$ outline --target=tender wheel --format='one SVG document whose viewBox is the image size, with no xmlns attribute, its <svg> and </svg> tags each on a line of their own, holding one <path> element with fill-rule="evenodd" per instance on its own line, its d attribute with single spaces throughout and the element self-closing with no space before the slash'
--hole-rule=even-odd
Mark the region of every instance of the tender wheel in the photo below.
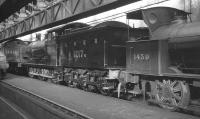
<svg viewBox="0 0 200 119">
<path fill-rule="evenodd" d="M 87 86 L 83 86 L 82 89 L 85 91 L 87 91 L 88 87 L 87 89 Z"/>
<path fill-rule="evenodd" d="M 176 110 L 179 107 L 186 108 L 189 103 L 190 97 L 190 93 L 188 84 L 183 82 L 184 81 L 170 80 L 162 80 L 162 82 L 158 81 L 156 81 L 156 98 L 158 102 L 159 102 L 161 107 L 172 110 Z"/>
<path fill-rule="evenodd" d="M 47 78 L 40 76 L 38 76 L 38 79 L 42 81 L 47 81 Z"/>
<path fill-rule="evenodd" d="M 89 85 L 87 85 L 86 90 L 86 91 L 91 92 L 93 91 L 93 86 Z"/>
<path fill-rule="evenodd" d="M 130 101 L 135 101 L 134 96 L 133 94 L 127 94 L 126 99 Z"/>
<path fill-rule="evenodd" d="M 43 81 L 43 78 L 45 77 L 39 76 L 38 75 L 38 79 L 42 81 Z"/>
<path fill-rule="evenodd" d="M 97 88 L 93 85 L 87 85 L 87 91 L 90 92 L 97 92 Z"/>
</svg>

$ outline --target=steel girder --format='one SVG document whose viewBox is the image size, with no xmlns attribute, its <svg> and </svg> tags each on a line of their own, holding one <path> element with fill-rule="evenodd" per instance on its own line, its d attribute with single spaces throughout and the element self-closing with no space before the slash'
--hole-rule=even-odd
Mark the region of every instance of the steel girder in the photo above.
<svg viewBox="0 0 200 119">
<path fill-rule="evenodd" d="M 16 37 L 22 36 L 37 31 L 55 26 L 59 24 L 67 23 L 68 22 L 82 18 L 99 13 L 108 10 L 125 5 L 126 4 L 135 2 L 140 0 L 62 0 L 54 5 L 34 15 L 27 18 L 0 32 L 0 42 L 2 42 L 11 38 Z"/>
<path fill-rule="evenodd" d="M 10 16 L 12 14 L 13 14 L 21 8 L 29 3 L 33 1 L 34 0 L 0 0 L 0 17 L 1 15 L 0 20 L 1 23 L 3 21 Z"/>
</svg>

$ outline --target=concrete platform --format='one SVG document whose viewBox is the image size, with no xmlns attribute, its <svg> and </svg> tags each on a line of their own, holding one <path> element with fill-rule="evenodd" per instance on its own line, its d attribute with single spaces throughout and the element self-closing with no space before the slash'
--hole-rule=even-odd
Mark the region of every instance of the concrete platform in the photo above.
<svg viewBox="0 0 200 119">
<path fill-rule="evenodd" d="M 8 74 L 7 78 L 2 82 L 5 82 L 11 84 L 36 94 L 40 96 L 48 99 L 59 104 L 77 111 L 95 119 L 199 119 L 200 117 L 197 117 L 189 115 L 176 112 L 170 112 L 166 110 L 156 107 L 152 106 L 148 106 L 148 105 L 135 102 L 128 102 L 130 101 L 120 100 L 115 98 L 107 97 L 100 95 L 83 91 L 81 90 L 53 84 L 47 82 L 41 81 L 35 79 L 24 77 Z"/>
</svg>

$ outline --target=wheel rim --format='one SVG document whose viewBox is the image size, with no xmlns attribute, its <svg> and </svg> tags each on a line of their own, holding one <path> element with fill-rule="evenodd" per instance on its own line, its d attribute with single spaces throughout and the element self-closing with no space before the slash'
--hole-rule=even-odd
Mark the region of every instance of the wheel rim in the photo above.
<svg viewBox="0 0 200 119">
<path fill-rule="evenodd" d="M 128 99 L 126 100 L 133 101 L 134 101 L 134 97 L 133 94 L 128 94 L 126 98 Z"/>
<path fill-rule="evenodd" d="M 100 89 L 101 94 L 106 96 L 110 95 L 110 91 L 108 90 Z"/>
<path fill-rule="evenodd" d="M 166 108 L 171 110 L 175 110 L 179 107 L 183 107 L 184 108 L 188 105 L 189 101 L 189 91 L 188 84 L 184 83 L 183 81 L 171 80 L 162 80 L 162 83 L 161 81 L 157 81 L 156 86 L 157 93 L 156 94 L 156 98 L 157 100 L 163 108 Z"/>
<path fill-rule="evenodd" d="M 29 77 L 33 78 L 35 76 L 29 73 Z"/>
</svg>

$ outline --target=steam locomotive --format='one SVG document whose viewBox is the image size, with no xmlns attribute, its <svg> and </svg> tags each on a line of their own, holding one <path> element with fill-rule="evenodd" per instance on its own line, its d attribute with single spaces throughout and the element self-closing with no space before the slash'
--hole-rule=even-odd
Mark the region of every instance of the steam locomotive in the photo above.
<svg viewBox="0 0 200 119">
<path fill-rule="evenodd" d="M 200 90 L 200 61 L 199 53 L 200 47 L 199 36 L 200 22 L 192 22 L 187 19 L 189 13 L 174 8 L 164 7 L 156 7 L 135 11 L 127 14 L 127 19 L 143 19 L 149 28 L 132 28 L 128 25 L 117 21 L 109 21 L 98 24 L 95 26 L 91 26 L 87 24 L 79 23 L 71 23 L 59 28 L 48 31 L 47 38 L 42 41 L 36 41 L 29 44 L 19 40 L 15 40 L 5 43 L 3 50 L 7 56 L 10 64 L 9 71 L 23 74 L 27 74 L 31 77 L 36 77 L 42 80 L 45 80 L 56 83 L 66 83 L 68 86 L 80 88 L 84 90 L 95 92 L 99 92 L 104 95 L 112 95 L 116 94 L 119 98 L 124 97 L 129 100 L 142 96 L 145 100 L 157 102 L 160 106 L 173 110 L 180 108 L 187 108 L 191 105 L 200 104 Z"/>
</svg>

